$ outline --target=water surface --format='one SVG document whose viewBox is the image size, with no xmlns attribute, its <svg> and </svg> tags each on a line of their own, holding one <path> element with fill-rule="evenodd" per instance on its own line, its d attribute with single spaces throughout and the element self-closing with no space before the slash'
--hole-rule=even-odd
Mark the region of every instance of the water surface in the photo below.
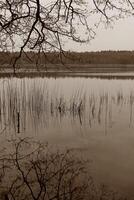
<svg viewBox="0 0 134 200">
<path fill-rule="evenodd" d="M 124 79 L 126 80 L 91 78 L 73 78 L 69 77 L 63 78 L 47 78 L 42 78 L 0 78 L 0 120 L 1 140 L 7 138 L 13 137 L 18 134 L 28 137 L 35 137 L 42 141 L 46 141 L 52 144 L 59 146 L 73 147 L 83 150 L 85 157 L 88 157 L 91 161 L 91 167 L 90 171 L 97 182 L 104 183 L 113 187 L 122 192 L 134 196 L 133 188 L 134 184 L 133 176 L 134 172 L 134 114 L 133 110 L 134 104 L 134 80 Z"/>
</svg>

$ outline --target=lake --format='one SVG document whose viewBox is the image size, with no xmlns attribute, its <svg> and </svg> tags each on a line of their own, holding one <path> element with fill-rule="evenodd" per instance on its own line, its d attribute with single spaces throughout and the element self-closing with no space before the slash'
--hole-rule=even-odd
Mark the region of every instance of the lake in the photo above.
<svg viewBox="0 0 134 200">
<path fill-rule="evenodd" d="M 85 156 L 91 160 L 90 172 L 96 182 L 110 186 L 120 192 L 130 196 L 134 196 L 133 185 L 134 187 L 134 180 L 133 176 L 134 172 L 134 79 L 112 79 L 89 77 L 60 77 L 56 78 L 50 77 L 39 77 L 31 78 L 25 77 L 23 78 L 0 78 L 0 125 L 1 141 L 18 136 L 32 137 L 56 146 L 80 149 L 83 151 Z"/>
</svg>

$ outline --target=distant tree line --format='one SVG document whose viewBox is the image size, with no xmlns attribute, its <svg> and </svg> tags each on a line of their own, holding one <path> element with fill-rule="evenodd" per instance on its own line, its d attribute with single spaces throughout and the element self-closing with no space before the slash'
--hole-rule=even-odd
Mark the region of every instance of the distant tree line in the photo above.
<svg viewBox="0 0 134 200">
<path fill-rule="evenodd" d="M 50 64 L 134 64 L 134 51 L 102 51 L 98 52 L 80 52 L 82 53 L 74 52 L 65 52 L 64 54 L 60 54 L 56 52 L 46 53 L 40 53 L 40 54 L 33 52 L 26 52 L 28 53 L 22 55 L 21 59 L 18 61 L 18 65 L 22 67 L 29 64 L 35 64 L 39 66 L 41 65 Z M 0 52 L 0 63 L 1 67 L 4 66 L 6 67 L 11 66 L 18 53 L 17 52 L 15 53 Z"/>
</svg>

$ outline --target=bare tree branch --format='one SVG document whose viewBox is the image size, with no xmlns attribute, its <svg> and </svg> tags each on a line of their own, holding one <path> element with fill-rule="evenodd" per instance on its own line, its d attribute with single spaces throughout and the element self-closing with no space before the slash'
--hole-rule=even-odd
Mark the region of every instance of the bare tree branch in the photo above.
<svg viewBox="0 0 134 200">
<path fill-rule="evenodd" d="M 0 51 L 17 51 L 19 52 L 16 56 L 13 61 L 14 71 L 18 61 L 22 56 L 22 54 L 28 51 L 43 52 L 47 52 L 54 51 L 63 52 L 63 42 L 66 38 L 71 39 L 77 42 L 86 42 L 94 38 L 95 34 L 94 28 L 96 24 L 104 23 L 108 24 L 127 15 L 127 16 L 134 15 L 134 2 L 131 0 L 122 0 L 118 1 L 106 0 L 94 0 L 87 2 L 83 0 L 52 0 L 48 3 L 41 0 L 2 0 L 0 3 L 0 39 Z M 90 22 L 90 18 L 94 17 L 97 14 L 99 22 L 95 21 L 91 26 Z"/>
</svg>

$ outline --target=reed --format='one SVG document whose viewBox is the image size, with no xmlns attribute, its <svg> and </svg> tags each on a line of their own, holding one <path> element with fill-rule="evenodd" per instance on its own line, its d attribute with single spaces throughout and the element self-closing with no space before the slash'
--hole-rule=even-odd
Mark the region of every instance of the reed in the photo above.
<svg viewBox="0 0 134 200">
<path fill-rule="evenodd" d="M 0 89 L 0 126 L 3 130 L 5 124 L 9 126 L 11 130 L 15 130 L 17 132 L 22 132 L 27 130 L 31 123 L 31 127 L 38 129 L 42 126 L 46 127 L 49 122 L 51 123 L 53 119 L 60 120 L 60 122 L 63 118 L 66 120 L 70 120 L 76 121 L 83 126 L 87 124 L 91 127 L 93 127 L 97 124 L 106 128 L 112 127 L 113 123 L 113 116 L 118 116 L 118 113 L 123 112 L 125 108 L 129 110 L 129 115 L 128 120 L 130 125 L 133 120 L 133 112 L 134 94 L 132 90 L 127 96 L 120 90 L 114 95 L 111 95 L 107 92 L 103 92 L 99 94 L 95 93 L 95 91 L 88 93 L 81 88 L 77 88 L 73 93 L 66 97 L 66 94 L 63 92 L 52 92 L 55 90 L 49 86 L 47 81 L 43 81 L 43 79 L 39 79 L 36 83 L 36 80 L 18 79 L 5 79 L 2 83 Z"/>
</svg>

